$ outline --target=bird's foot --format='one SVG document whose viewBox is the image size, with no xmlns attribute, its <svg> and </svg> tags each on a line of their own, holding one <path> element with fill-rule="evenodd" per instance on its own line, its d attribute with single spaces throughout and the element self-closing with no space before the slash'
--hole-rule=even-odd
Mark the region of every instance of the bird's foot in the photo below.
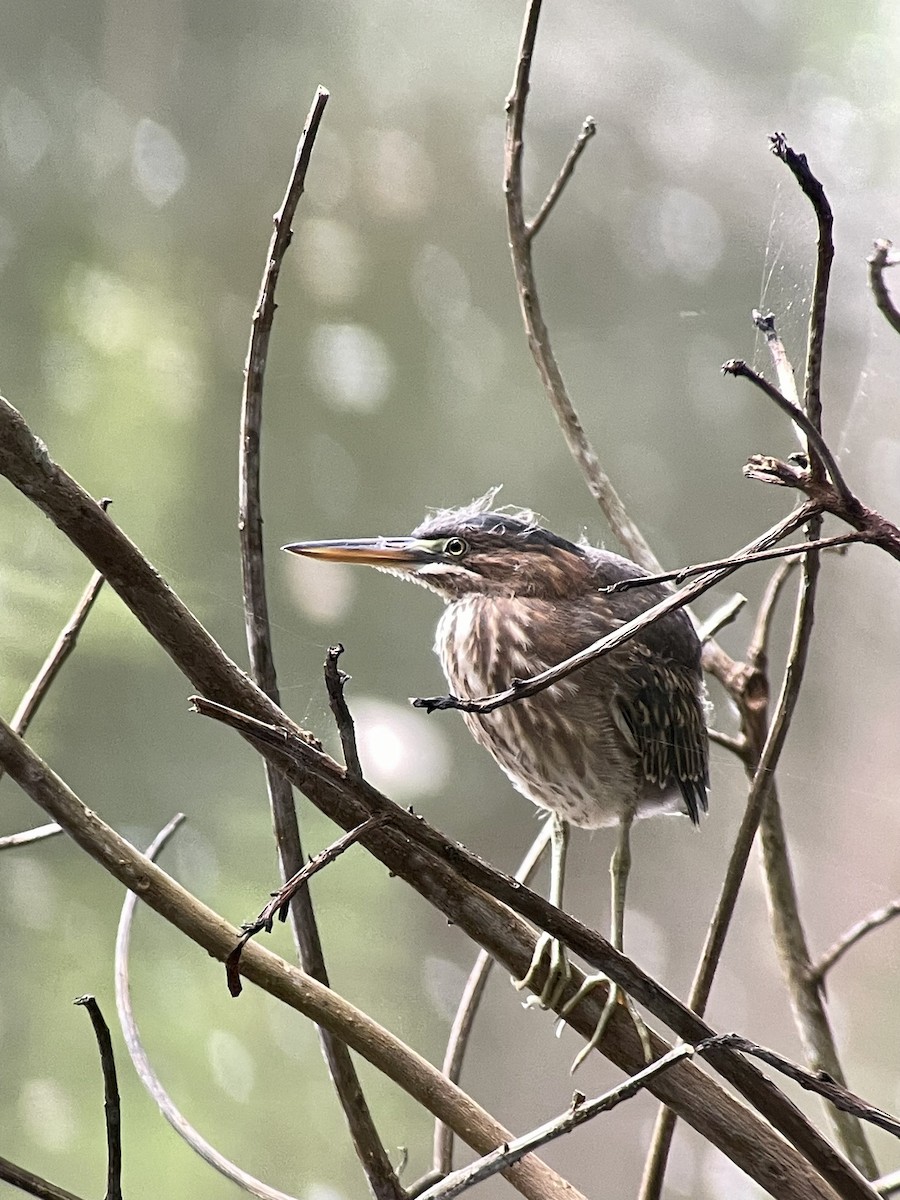
<svg viewBox="0 0 900 1200">
<path fill-rule="evenodd" d="M 608 994 L 600 1017 L 591 1037 L 575 1058 L 570 1070 L 573 1074 L 593 1050 L 597 1048 L 603 1038 L 617 1003 L 623 1005 L 632 1021 L 640 1041 L 645 1062 L 649 1065 L 653 1060 L 653 1056 L 650 1032 L 637 1010 L 633 1000 L 615 983 L 602 973 L 588 976 L 573 997 L 569 1000 L 561 1011 L 561 1016 L 555 1029 L 558 1037 L 565 1024 L 565 1017 L 596 987 L 603 985 L 608 986 Z"/>
<path fill-rule="evenodd" d="M 571 970 L 565 950 L 561 942 L 544 932 L 538 939 L 530 966 L 522 979 L 512 981 L 517 990 L 533 989 L 542 971 L 546 967 L 546 977 L 540 992 L 535 992 L 522 1003 L 525 1008 L 539 1007 L 544 1009 L 557 1007 L 565 990 L 571 980 Z"/>
</svg>

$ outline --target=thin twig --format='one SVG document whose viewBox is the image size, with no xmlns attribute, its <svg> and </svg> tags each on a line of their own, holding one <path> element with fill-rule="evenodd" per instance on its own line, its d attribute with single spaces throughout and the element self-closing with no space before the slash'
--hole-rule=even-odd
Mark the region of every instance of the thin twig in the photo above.
<svg viewBox="0 0 900 1200">
<path fill-rule="evenodd" d="M 732 358 L 721 367 L 723 374 L 747 379 L 773 401 L 805 433 L 810 445 L 810 460 L 814 465 L 819 459 L 845 504 L 852 504 L 855 498 L 846 482 L 829 447 L 813 422 L 802 409 L 795 405 L 767 380 L 742 360 Z"/>
<path fill-rule="evenodd" d="M 796 558 L 782 562 L 770 577 L 762 596 L 746 654 L 746 662 L 760 672 L 766 672 L 768 667 L 768 649 L 774 613 L 784 587 L 793 572 L 800 564 Z"/>
<path fill-rule="evenodd" d="M 480 698 L 460 698 L 453 696 L 414 698 L 412 704 L 429 712 L 456 709 L 466 712 L 489 713 L 505 705 L 538 693 L 590 662 L 610 652 L 665 615 L 688 604 L 691 600 L 707 591 L 743 565 L 746 557 L 777 542 L 810 519 L 817 510 L 811 503 L 802 506 L 743 548 L 723 565 L 701 576 L 670 595 L 638 616 L 564 661 L 525 680 L 514 680 L 506 690 Z"/>
<path fill-rule="evenodd" d="M 240 960 L 245 944 L 259 932 L 271 932 L 276 915 L 280 921 L 286 920 L 290 903 L 298 890 L 306 885 L 311 877 L 329 865 L 373 828 L 384 823 L 390 818 L 384 813 L 373 815 L 356 827 L 344 834 L 334 842 L 309 860 L 306 865 L 277 890 L 256 919 L 243 925 L 241 936 L 225 963 L 228 988 L 234 998 L 241 994 Z"/>
<path fill-rule="evenodd" d="M 703 643 L 713 638 L 724 628 L 735 620 L 747 603 L 747 598 L 740 593 L 736 593 L 717 608 L 698 626 L 697 633 L 699 640 Z"/>
<path fill-rule="evenodd" d="M 751 314 L 755 326 L 764 335 L 775 370 L 779 388 L 781 392 L 793 406 L 800 407 L 801 401 L 797 388 L 795 374 L 782 340 L 776 329 L 774 312 L 764 314 L 754 308 Z M 808 446 L 805 440 L 801 442 L 803 450 L 808 451 Z"/>
<path fill-rule="evenodd" d="M 213 1147 L 185 1117 L 164 1087 L 152 1065 L 141 1039 L 134 1015 L 130 994 L 129 965 L 130 938 L 138 899 L 136 892 L 128 891 L 120 914 L 115 945 L 115 979 L 117 1011 L 124 1040 L 133 1065 L 145 1088 L 169 1124 L 197 1155 L 221 1174 L 260 1200 L 295 1200 L 291 1196 L 265 1184 L 243 1170 Z M 146 851 L 147 860 L 153 863 L 185 818 L 179 813 L 158 833 Z"/>
<path fill-rule="evenodd" d="M 33 843 L 62 833 L 61 827 L 54 823 L 51 823 L 0 838 L 0 851 Z"/>
<path fill-rule="evenodd" d="M 896 899 L 887 905 L 873 912 L 850 928 L 827 950 L 810 970 L 810 981 L 821 986 L 825 976 L 846 953 L 867 934 L 892 920 L 900 914 L 900 899 Z"/>
<path fill-rule="evenodd" d="M 810 169 L 805 155 L 796 152 L 787 142 L 784 133 L 774 133 L 770 139 L 772 153 L 786 164 L 811 204 L 817 221 L 817 258 L 809 320 L 806 363 L 804 374 L 804 410 L 817 430 L 821 430 L 821 376 L 826 314 L 831 268 L 834 256 L 833 233 L 833 214 L 823 186 Z"/>
<path fill-rule="evenodd" d="M 42 1200 L 83 1200 L 79 1196 L 64 1189 L 33 1173 L 5 1158 L 0 1157 L 0 1180 L 10 1184 L 19 1190 Z"/>
<path fill-rule="evenodd" d="M 787 1058 L 736 1034 L 727 1034 L 717 1040 L 743 1053 L 752 1055 L 799 1084 L 804 1089 L 818 1094 L 839 1110 L 851 1113 L 856 1117 L 875 1125 L 900 1138 L 900 1119 L 870 1104 L 844 1087 L 839 1085 L 824 1072 L 812 1072 Z"/>
<path fill-rule="evenodd" d="M 517 58 L 512 89 L 507 99 L 503 189 L 506 200 L 508 236 L 518 296 L 529 347 L 551 405 L 563 432 L 569 451 L 615 535 L 633 560 L 649 571 L 659 571 L 661 567 L 642 534 L 628 514 L 610 479 L 602 469 L 569 396 L 552 348 L 548 329 L 543 319 L 533 267 L 531 238 L 524 212 L 522 168 L 525 107 L 530 84 L 530 71 L 541 8 L 541 0 L 528 0 Z"/>
<path fill-rule="evenodd" d="M 652 576 L 627 578 L 597 590 L 612 593 L 673 581 L 679 584 L 690 577 L 712 570 L 737 564 L 742 566 L 764 561 L 802 555 L 810 550 L 831 548 L 869 540 L 869 534 L 857 531 L 852 533 L 833 536 L 795 545 L 777 547 L 766 550 L 688 566 Z"/>
<path fill-rule="evenodd" d="M 896 265 L 900 258 L 892 252 L 892 243 L 885 239 L 875 240 L 873 253 L 867 259 L 869 267 L 869 285 L 878 308 L 894 330 L 900 334 L 900 310 L 895 306 L 885 283 L 883 273 L 886 268 Z"/>
<path fill-rule="evenodd" d="M 459 1083 L 464 1058 L 477 1013 L 494 961 L 486 951 L 480 950 L 465 985 L 453 1022 L 441 1069 L 446 1077 L 455 1083 Z M 443 1121 L 435 1123 L 433 1153 L 433 1169 L 441 1179 L 452 1170 L 453 1132 Z M 528 883 L 551 839 L 552 825 L 548 819 L 543 825 L 513 877 L 523 883 Z"/>
<path fill-rule="evenodd" d="M 292 223 L 303 191 L 317 133 L 329 98 L 328 90 L 318 87 L 297 146 L 294 165 L 281 206 L 276 214 L 251 330 L 246 362 L 241 415 L 239 520 L 245 624 L 252 674 L 263 691 L 277 704 L 279 700 L 266 595 L 260 493 L 260 451 L 263 387 L 276 304 L 275 292 L 283 260 L 292 239 Z M 401 1200 L 402 1191 L 369 1111 L 350 1053 L 325 1030 L 319 1029 L 320 1045 L 347 1121 L 353 1143 L 376 1200 Z M 270 807 L 283 878 L 289 878 L 301 870 L 305 861 L 291 786 L 268 762 L 265 767 Z M 300 889 L 291 905 L 292 931 L 303 968 L 326 986 L 328 976 L 315 916 L 308 889 Z"/>
<path fill-rule="evenodd" d="M 75 648 L 79 634 L 103 586 L 104 576 L 95 571 L 36 676 L 24 695 L 11 720 L 10 725 L 20 736 L 24 736 L 34 717 L 65 662 Z M 113 501 L 104 497 L 98 504 L 105 513 Z M 0 780 L 4 772 L 0 766 Z M 40 836 L 51 836 L 47 833 Z"/>
<path fill-rule="evenodd" d="M 580 1093 L 575 1093 L 572 1103 L 564 1113 L 527 1134 L 499 1147 L 474 1163 L 451 1174 L 419 1196 L 419 1200 L 451 1200 L 525 1156 L 601 1114 L 609 1111 L 638 1094 L 651 1081 L 694 1054 L 694 1046 L 683 1045 L 676 1048 L 604 1094 L 589 1101 Z"/>
<path fill-rule="evenodd" d="M 526 237 L 529 243 L 534 239 L 551 213 L 570 179 L 579 160 L 589 141 L 596 133 L 596 123 L 592 117 L 587 117 L 576 139 L 544 201 L 536 214 L 526 226 Z"/>
<path fill-rule="evenodd" d="M 84 1006 L 87 1010 L 91 1021 L 98 1047 L 104 1084 L 104 1107 L 108 1158 L 106 1200 L 121 1200 L 121 1176 L 122 1160 L 120 1099 L 112 1043 L 109 1029 L 96 998 L 91 995 L 85 995 L 73 1001 L 77 1005 Z"/>
<path fill-rule="evenodd" d="M 708 727 L 707 733 L 710 741 L 729 750 L 743 761 L 747 759 L 748 749 L 746 739 L 741 735 L 735 735 L 727 734 L 712 727 Z"/>
<path fill-rule="evenodd" d="M 329 647 L 327 652 L 324 667 L 325 682 L 330 706 L 340 737 L 345 764 L 349 773 L 358 779 L 363 777 L 356 739 L 354 722 L 344 695 L 344 687 L 351 677 L 338 668 L 339 657 L 345 652 L 342 644 Z"/>
</svg>

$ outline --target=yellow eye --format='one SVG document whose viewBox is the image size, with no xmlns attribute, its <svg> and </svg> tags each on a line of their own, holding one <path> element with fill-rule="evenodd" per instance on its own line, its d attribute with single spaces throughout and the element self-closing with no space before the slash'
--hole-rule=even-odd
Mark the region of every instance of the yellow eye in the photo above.
<svg viewBox="0 0 900 1200">
<path fill-rule="evenodd" d="M 460 558 L 468 551 L 468 545 L 463 539 L 456 537 L 452 537 L 445 542 L 444 549 L 444 553 L 455 558 Z"/>
</svg>

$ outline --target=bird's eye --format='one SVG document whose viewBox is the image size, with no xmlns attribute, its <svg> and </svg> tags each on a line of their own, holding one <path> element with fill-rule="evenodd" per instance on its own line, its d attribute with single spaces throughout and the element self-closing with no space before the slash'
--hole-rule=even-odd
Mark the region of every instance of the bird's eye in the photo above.
<svg viewBox="0 0 900 1200">
<path fill-rule="evenodd" d="M 445 542 L 444 548 L 444 552 L 451 557 L 460 558 L 468 551 L 468 545 L 464 540 L 458 537 L 452 537 Z"/>
</svg>

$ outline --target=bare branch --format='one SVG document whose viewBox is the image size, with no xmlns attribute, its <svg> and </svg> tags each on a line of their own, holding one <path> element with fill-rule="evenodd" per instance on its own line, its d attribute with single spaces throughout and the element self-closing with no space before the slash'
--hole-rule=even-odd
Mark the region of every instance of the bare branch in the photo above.
<svg viewBox="0 0 900 1200">
<path fill-rule="evenodd" d="M 542 0 L 528 1 L 516 63 L 513 86 L 506 102 L 506 127 L 503 188 L 506 200 L 508 235 L 519 300 L 529 346 L 547 395 L 564 435 L 569 451 L 615 535 L 631 557 L 647 570 L 657 571 L 662 568 L 640 531 L 628 515 L 611 481 L 602 468 L 570 399 L 551 345 L 549 333 L 542 314 L 533 267 L 531 242 L 532 238 L 524 213 L 522 170 L 524 121 L 531 66 Z"/>
<path fill-rule="evenodd" d="M 494 961 L 485 950 L 480 950 L 465 985 L 452 1026 L 442 1065 L 443 1074 L 454 1083 L 459 1083 L 464 1058 L 477 1013 Z M 434 1133 L 433 1162 L 434 1171 L 440 1179 L 452 1170 L 453 1132 L 448 1126 L 438 1120 Z M 514 876 L 517 881 L 528 883 L 551 839 L 552 825 L 547 821 L 533 842 Z"/>
<path fill-rule="evenodd" d="M 75 1000 L 74 1004 L 86 1007 L 91 1021 L 98 1047 L 104 1084 L 104 1104 L 108 1162 L 105 1200 L 122 1200 L 121 1184 L 122 1152 L 121 1139 L 121 1114 L 119 1090 L 110 1031 L 95 996 L 85 995 Z"/>
<path fill-rule="evenodd" d="M 886 268 L 896 265 L 900 258 L 893 251 L 892 243 L 884 239 L 875 240 L 873 253 L 866 259 L 869 266 L 869 284 L 877 306 L 896 333 L 900 333 L 900 311 L 895 305 L 886 286 L 883 273 Z"/>
<path fill-rule="evenodd" d="M 817 259 L 809 321 L 807 353 L 804 375 L 804 410 L 817 430 L 821 430 L 821 374 L 828 292 L 834 252 L 832 233 L 833 229 L 833 214 L 823 186 L 810 170 L 806 156 L 795 151 L 789 146 L 783 133 L 775 133 L 770 139 L 773 154 L 787 165 L 811 204 L 817 221 Z M 813 472 L 816 476 L 816 462 L 813 458 Z"/>
<path fill-rule="evenodd" d="M 803 410 L 792 403 L 776 388 L 762 376 L 747 365 L 743 360 L 733 359 L 722 365 L 722 373 L 728 375 L 747 379 L 778 405 L 805 434 L 810 443 L 810 457 L 813 464 L 819 459 L 845 504 L 852 504 L 856 499 L 846 483 L 830 449 L 816 426 Z"/>
<path fill-rule="evenodd" d="M 19 1166 L 6 1158 L 0 1157 L 0 1180 L 9 1183 L 19 1190 L 42 1200 L 82 1200 L 80 1197 Z"/>
<path fill-rule="evenodd" d="M 652 1080 L 694 1054 L 694 1046 L 683 1045 L 674 1049 L 633 1076 L 593 1100 L 587 1101 L 581 1093 L 576 1092 L 571 1105 L 564 1113 L 527 1134 L 499 1147 L 476 1162 L 448 1176 L 419 1196 L 417 1200 L 450 1200 L 489 1178 L 527 1154 L 564 1135 L 597 1116 L 609 1111 L 638 1094 Z"/>
<path fill-rule="evenodd" d="M 849 534 L 837 535 L 795 545 L 778 547 L 753 553 L 743 554 L 684 567 L 652 576 L 636 577 L 621 580 L 598 590 L 611 593 L 672 581 L 680 584 L 686 579 L 705 572 L 735 565 L 742 566 L 775 559 L 802 555 L 812 550 L 832 548 L 869 540 L 869 534 L 859 531 Z"/>
<path fill-rule="evenodd" d="M 187 1119 L 175 1104 L 156 1074 L 141 1040 L 131 1004 L 129 973 L 129 956 L 131 933 L 138 897 L 130 890 L 126 895 L 118 925 L 115 952 L 115 978 L 117 1010 L 124 1039 L 133 1065 L 144 1086 L 164 1117 L 179 1136 L 206 1162 L 221 1174 L 260 1200 L 295 1200 L 291 1196 L 265 1184 L 243 1170 L 213 1147 Z M 154 862 L 171 837 L 184 820 L 184 815 L 179 813 L 156 836 L 146 851 L 147 860 Z"/>
<path fill-rule="evenodd" d="M 242 991 L 240 976 L 240 959 L 244 946 L 252 937 L 261 932 L 271 932 L 275 916 L 282 922 L 286 919 L 290 902 L 300 888 L 306 886 L 311 877 L 329 865 L 376 826 L 383 824 L 389 819 L 387 813 L 373 815 L 356 827 L 346 833 L 316 855 L 275 893 L 255 920 L 244 925 L 238 942 L 226 960 L 226 971 L 229 993 L 236 998 Z"/>
<path fill-rule="evenodd" d="M 743 692 L 741 707 L 743 728 L 739 747 L 734 747 L 752 776 L 745 808 L 689 994 L 689 1005 L 701 1015 L 705 1012 L 755 838 L 761 823 L 777 804 L 774 773 L 783 748 L 799 692 L 812 625 L 812 594 L 802 584 L 795 614 L 790 653 L 774 715 L 768 724 L 768 685 L 760 655 L 751 661 L 750 671 L 766 688 L 753 704 Z M 640 1200 L 654 1200 L 661 1195 L 664 1176 L 676 1120 L 673 1112 L 663 1109 L 657 1116 L 641 1183 Z M 767 637 L 768 623 L 781 587 L 780 582 L 764 599 L 765 620 L 762 633 L 758 622 L 754 640 Z"/>
<path fill-rule="evenodd" d="M 813 1073 L 779 1054 L 758 1045 L 736 1034 L 729 1034 L 720 1038 L 723 1043 L 759 1059 L 799 1084 L 802 1088 L 822 1096 L 838 1109 L 875 1125 L 900 1138 L 900 1119 L 870 1104 L 834 1081 L 826 1072 Z M 702 1052 L 702 1048 L 697 1046 L 697 1053 Z"/>
<path fill-rule="evenodd" d="M 389 835 L 393 826 L 415 840 L 420 851 L 427 848 L 437 854 L 428 869 L 430 881 L 435 878 L 435 862 L 442 861 L 451 866 L 459 880 L 464 879 L 533 922 L 613 980 L 684 1039 L 694 1044 L 717 1036 L 707 1024 L 599 935 L 525 886 L 496 871 L 458 844 L 449 844 L 422 820 L 396 809 L 396 817 L 384 832 Z M 747 1063 L 730 1057 L 719 1048 L 706 1054 L 719 1071 L 789 1139 L 797 1136 L 796 1122 L 801 1113 L 792 1106 L 782 1109 L 780 1093 L 768 1091 L 769 1081 L 757 1073 L 746 1075 Z M 220 721 L 278 752 L 306 757 L 310 749 L 286 727 L 273 726 L 197 696 L 190 699 L 196 710 Z M 840 1195 L 874 1195 L 859 1174 L 815 1131 L 802 1122 L 803 1151 Z M 629 1016 L 618 1005 L 601 1047 L 605 1054 L 632 1072 L 645 1062 L 644 1048 Z M 599 987 L 569 1013 L 567 1003 L 584 981 L 583 973 L 573 969 L 571 983 L 556 1003 L 556 1011 L 576 1030 L 588 1036 L 595 1028 L 606 999 L 606 988 Z M 487 947 L 515 976 L 522 959 L 509 959 L 509 928 L 507 915 L 506 937 L 500 944 Z M 652 1055 L 657 1058 L 672 1048 L 650 1031 Z M 675 1100 L 664 1096 L 666 1080 L 659 1080 L 650 1089 L 677 1112 Z M 369 785 L 357 784 L 373 805 L 384 800 Z M 408 875 L 409 841 L 403 843 L 404 867 Z M 455 907 L 454 919 L 462 925 L 464 912 Z M 694 1106 L 681 1115 L 693 1124 Z M 620 1037 L 628 1042 L 625 1048 L 615 1043 Z M 681 1072 L 665 1077 L 674 1081 Z"/>
<path fill-rule="evenodd" d="M 701 623 L 697 630 L 698 637 L 701 643 L 711 640 L 724 628 L 735 620 L 747 603 L 747 598 L 739 593 L 735 593 L 732 597 L 717 608 Z"/>
<path fill-rule="evenodd" d="M 780 808 L 774 790 L 761 819 L 761 844 L 776 946 L 786 979 L 795 1019 L 809 1065 L 846 1086 L 820 989 L 809 978 L 811 962 L 800 914 Z M 771 140 L 773 152 L 788 166 L 813 208 L 817 224 L 817 258 L 810 313 L 804 381 L 804 409 L 813 429 L 822 431 L 821 377 L 829 283 L 834 254 L 832 210 L 821 182 L 811 173 L 806 157 L 790 148 L 783 134 L 776 133 Z M 819 567 L 819 552 L 813 551 L 804 558 L 790 655 L 785 674 L 782 697 L 799 688 L 812 629 Z M 859 1118 L 843 1110 L 826 1112 L 847 1155 L 860 1172 L 870 1180 L 879 1173 L 876 1162 Z M 844 482 L 823 439 L 810 437 L 810 480 L 815 487 L 822 484 L 825 469 L 847 514 L 859 512 L 860 504 Z M 809 522 L 808 536 L 811 541 L 819 537 L 822 518 L 819 514 Z"/>
<path fill-rule="evenodd" d="M 540 230 L 552 211 L 570 179 L 579 160 L 589 141 L 596 133 L 596 123 L 592 117 L 586 117 L 581 130 L 563 164 L 558 175 L 536 215 L 526 226 L 526 237 L 530 243 Z"/>
<path fill-rule="evenodd" d="M 735 754 L 741 761 L 746 761 L 748 756 L 747 740 L 740 735 L 730 735 L 709 726 L 707 732 L 710 740 Z"/>
<path fill-rule="evenodd" d="M 344 769 L 317 748 L 314 738 L 294 724 L 237 669 L 150 564 L 98 506 L 52 459 L 13 407 L 0 398 L 0 472 L 41 509 L 92 562 L 197 690 L 291 731 L 293 762 L 274 750 L 267 751 L 318 808 L 344 828 L 351 828 L 388 803 L 372 787 L 348 778 Z M 871 1200 L 874 1192 L 798 1111 L 757 1074 L 747 1074 L 739 1059 L 726 1065 L 765 1112 L 769 1122 L 804 1149 L 801 1154 L 791 1148 L 762 1121 L 687 1063 L 654 1084 L 655 1093 L 776 1197 L 825 1195 L 815 1175 L 820 1171 L 844 1200 Z M 524 897 L 482 867 L 479 886 L 463 886 L 458 868 L 446 865 L 461 852 L 402 809 L 389 806 L 397 821 L 371 834 L 371 852 L 501 961 L 505 969 L 521 978 L 531 961 L 536 939 L 524 923 L 510 918 L 509 902 L 522 904 Z M 111 845 L 83 815 L 68 822 L 73 837 L 107 869 L 146 894 L 146 859 L 135 866 L 127 856 L 132 847 Z M 16 765 L 16 778 L 53 817 L 68 812 L 48 775 L 37 769 L 28 749 L 0 723 L 0 760 Z M 250 945 L 244 967 L 246 976 L 267 981 L 297 1008 L 300 996 L 318 995 L 314 982 L 288 968 L 257 945 Z M 605 941 L 576 923 L 552 931 L 570 944 L 574 927 L 593 962 L 635 995 L 651 993 L 616 961 Z M 613 1019 L 604 1042 L 604 1053 L 630 1071 L 641 1066 L 640 1047 L 634 1044 L 632 1023 Z M 600 989 L 568 1017 L 572 1026 L 589 1036 L 600 1014 Z M 229 925 L 216 925 L 216 957 L 225 958 L 238 933 Z M 526 903 L 554 921 L 572 922 L 530 892 Z M 436 1116 L 440 1087 L 428 1085 L 415 1093 Z M 688 1013 L 677 1031 L 689 1041 L 696 1040 L 694 1018 Z M 345 1040 L 356 1049 L 366 1041 L 351 1019 Z M 174 919 L 183 920 L 184 909 L 170 900 L 158 903 Z M 502 905 L 491 902 L 485 888 L 501 892 Z M 335 1019 L 317 1011 L 316 1020 L 332 1027 Z M 502 1137 L 475 1148 L 487 1153 Z M 263 968 L 274 960 L 278 971 Z"/>
<path fill-rule="evenodd" d="M 874 1182 L 874 1186 L 877 1193 L 880 1197 L 888 1197 L 897 1195 L 900 1191 L 900 1169 L 880 1178 Z"/>
<path fill-rule="evenodd" d="M 20 736 L 24 735 L 66 660 L 75 648 L 79 634 L 102 588 L 104 581 L 102 574 L 95 572 L 89 582 L 32 683 L 24 695 L 11 720 L 11 726 Z M 108 497 L 99 502 L 103 511 L 107 511 L 112 502 Z M 40 840 L 27 834 L 14 836 L 26 836 L 28 840 Z M 40 834 L 40 837 L 51 836 L 50 832 Z M 24 844 L 10 841 L 9 845 Z M 0 766 L 0 780 L 4 772 Z"/>
<path fill-rule="evenodd" d="M 9 835 L 0 838 L 0 851 L 33 843 L 62 833 L 61 827 L 54 823 L 50 823 L 32 829 Z"/>
<path fill-rule="evenodd" d="M 792 365 L 788 357 L 783 343 L 776 329 L 774 312 L 763 314 L 754 309 L 751 315 L 756 328 L 764 335 L 776 372 L 780 391 L 794 407 L 800 407 L 801 403 L 796 384 L 796 379 Z M 803 449 L 808 452 L 808 445 L 805 439 L 800 442 Z"/>
<path fill-rule="evenodd" d="M 900 914 L 900 899 L 896 899 L 889 904 L 871 913 L 844 933 L 822 956 L 818 962 L 810 969 L 810 980 L 821 987 L 825 976 L 844 955 L 858 942 L 870 932 L 879 928 Z"/>
<path fill-rule="evenodd" d="M 354 723 L 344 695 L 344 687 L 351 677 L 337 667 L 339 659 L 344 652 L 344 646 L 339 644 L 328 648 L 324 668 L 325 680 L 329 703 L 340 737 L 344 759 L 348 772 L 357 778 L 362 778 L 363 774 L 357 747 Z"/>
<path fill-rule="evenodd" d="M 762 672 L 766 672 L 768 665 L 768 649 L 771 627 L 776 607 L 784 587 L 793 571 L 800 565 L 797 559 L 791 559 L 779 565 L 772 574 L 761 599 L 753 631 L 747 649 L 746 660 L 754 668 Z"/>
</svg>

